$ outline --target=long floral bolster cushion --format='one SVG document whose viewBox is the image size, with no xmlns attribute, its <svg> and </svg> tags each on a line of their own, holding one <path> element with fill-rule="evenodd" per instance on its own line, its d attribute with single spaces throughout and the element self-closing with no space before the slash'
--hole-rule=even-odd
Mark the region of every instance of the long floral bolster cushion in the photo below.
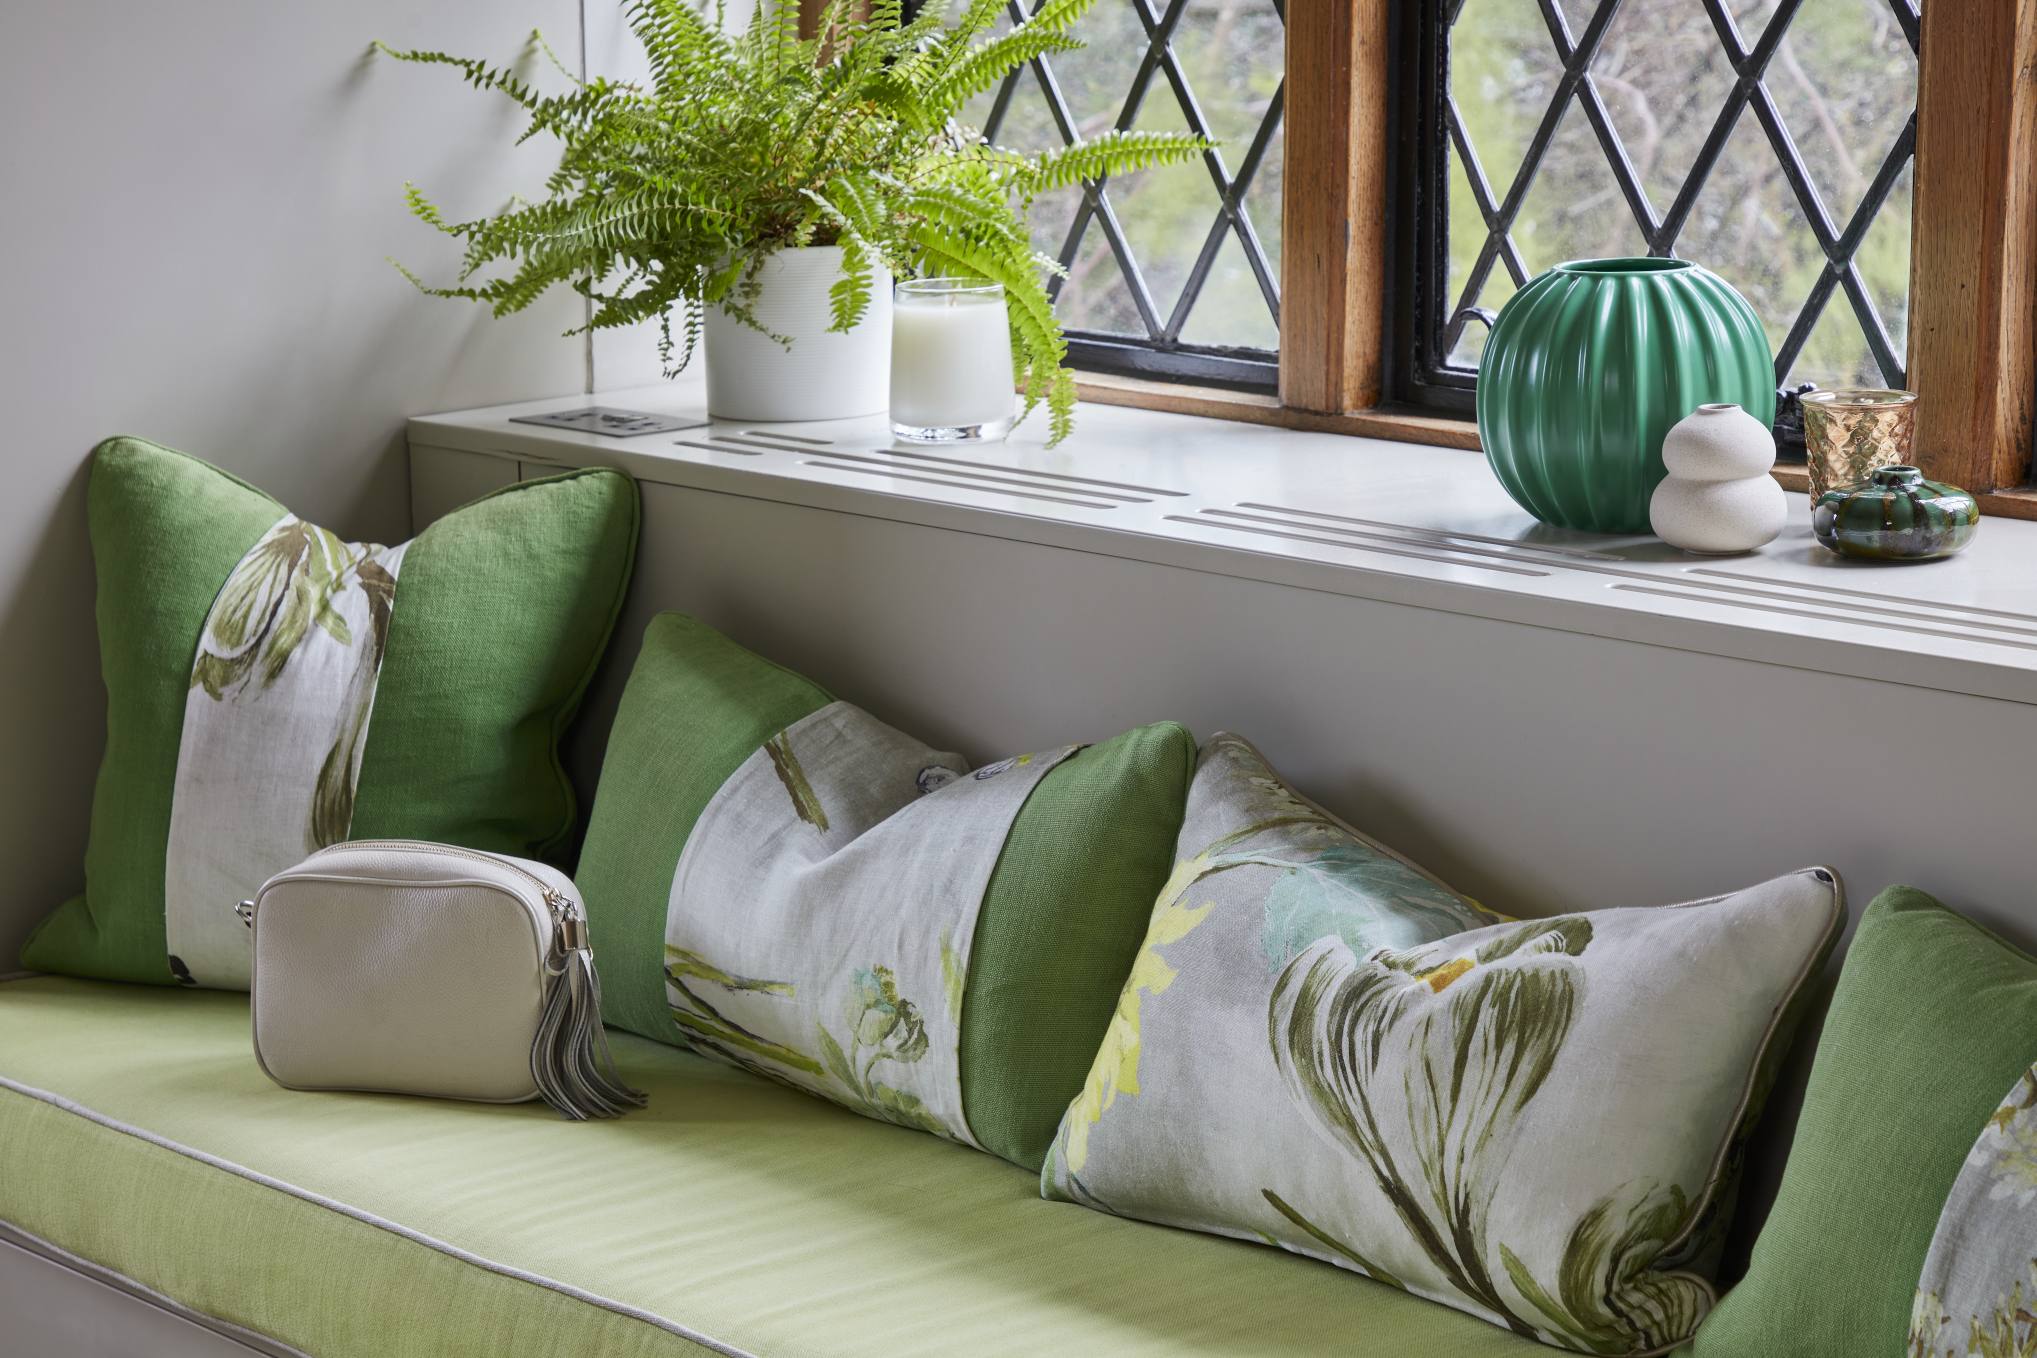
<svg viewBox="0 0 2037 1358">
<path fill-rule="evenodd" d="M 1762 1100 L 1804 989 L 1835 941 L 1845 913 L 1835 875 L 1813 868 L 1730 895 L 1681 905 L 1512 922 L 1487 912 L 1290 791 L 1247 742 L 1224 734 L 1202 749 L 1176 860 L 1084 1091 L 1070 1106 L 1043 1170 L 1043 1194 L 1105 1211 L 1264 1242 L 1343 1266 L 1555 1345 L 1593 1354 L 1665 1353 L 1689 1338 L 1715 1299 L 1700 1266 L 1722 1227 L 1732 1152 Z"/>
<path fill-rule="evenodd" d="M 1138 728 L 1096 745 L 1029 752 L 979 767 L 920 743 L 690 618 L 670 613 L 652 621 L 617 715 L 578 875 L 602 958 L 608 1022 L 730 1062 L 879 1118 L 945 1135 L 1037 1170 L 1067 1101 L 1081 1085 L 1170 863 L 1194 760 L 1194 739 L 1172 722 Z"/>
<path fill-rule="evenodd" d="M 140 440 L 118 438 L 94 451 L 88 495 L 109 728 L 87 842 L 86 893 L 58 908 L 28 941 L 22 962 L 32 969 L 111 979 L 246 989 L 249 944 L 232 908 L 271 875 L 325 845 L 349 838 L 413 837 L 540 857 L 570 835 L 576 810 L 556 746 L 612 630 L 633 566 L 639 512 L 633 481 L 599 469 L 513 486 L 451 513 L 396 548 L 346 542 L 228 474 L 195 459 Z"/>
</svg>

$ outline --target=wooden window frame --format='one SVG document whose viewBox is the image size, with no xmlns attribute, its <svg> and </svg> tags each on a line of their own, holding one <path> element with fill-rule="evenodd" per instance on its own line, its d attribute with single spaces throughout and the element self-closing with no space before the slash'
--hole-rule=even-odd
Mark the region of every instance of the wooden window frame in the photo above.
<svg viewBox="0 0 2037 1358">
<path fill-rule="evenodd" d="M 1986 513 L 2037 519 L 2037 486 L 2032 486 L 2032 440 L 2037 428 L 2037 0 L 1962 0 L 1922 6 L 1908 339 L 1909 382 L 1919 395 L 1916 460 L 1926 473 L 1976 492 Z M 1282 223 L 1280 388 L 1278 397 L 1094 374 L 1079 374 L 1081 396 L 1092 401 L 1477 450 L 1474 422 L 1381 405 L 1388 340 L 1391 25 L 1397 0 L 1287 0 L 1286 119 Z M 1806 488 L 1803 468 L 1779 465 L 1774 474 L 1788 489 Z"/>
</svg>

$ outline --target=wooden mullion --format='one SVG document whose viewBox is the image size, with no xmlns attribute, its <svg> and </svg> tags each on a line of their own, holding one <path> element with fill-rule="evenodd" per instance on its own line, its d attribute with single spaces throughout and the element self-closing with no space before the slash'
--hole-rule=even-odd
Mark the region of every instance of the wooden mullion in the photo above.
<svg viewBox="0 0 2037 1358">
<path fill-rule="evenodd" d="M 1909 336 L 1909 382 L 1919 395 L 1915 459 L 1933 476 L 1983 493 L 2028 480 L 2037 390 L 2037 0 L 1962 0 L 1922 7 Z"/>
<path fill-rule="evenodd" d="M 1286 97 L 1282 218 L 1281 399 L 1286 406 L 1304 411 L 1337 413 L 1367 409 L 1379 401 L 1383 343 L 1386 234 L 1388 19 L 1390 0 L 1289 0 L 1286 10 Z"/>
<path fill-rule="evenodd" d="M 1298 408 L 1273 395 L 1106 374 L 1085 372 L 1077 374 L 1077 390 L 1080 401 L 1308 431 L 1344 434 L 1477 452 L 1479 445 L 1476 425 L 1469 421 L 1414 412 L 1373 409 L 1339 412 L 1315 412 Z"/>
</svg>

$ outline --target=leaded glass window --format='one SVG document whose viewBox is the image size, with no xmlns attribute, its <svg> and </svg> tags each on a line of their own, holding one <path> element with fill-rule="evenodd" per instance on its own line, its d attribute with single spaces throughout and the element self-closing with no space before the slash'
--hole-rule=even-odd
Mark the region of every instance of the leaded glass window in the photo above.
<svg viewBox="0 0 2037 1358">
<path fill-rule="evenodd" d="M 1419 0 L 1400 104 L 1417 162 L 1398 181 L 1416 222 L 1402 320 L 1413 350 L 1399 394 L 1425 404 L 1465 409 L 1484 340 L 1497 309 L 1529 277 L 1567 258 L 1673 254 L 1711 267 L 1748 297 L 1770 332 L 1780 386 L 1904 386 L 1919 12 L 1913 0 Z"/>
<path fill-rule="evenodd" d="M 1220 143 L 1197 164 L 1161 168 L 1056 194 L 1034 205 L 1034 246 L 1068 270 L 1053 288 L 1077 367 L 1269 389 L 1277 382 L 1282 85 L 1285 66 L 1281 0 L 1099 0 L 1080 25 L 1085 49 L 1038 60 L 980 98 L 970 112 L 991 141 L 1025 150 L 1055 146 L 1114 127 L 1199 132 Z M 1007 23 L 1024 18 L 1039 0 L 1012 0 Z"/>
</svg>

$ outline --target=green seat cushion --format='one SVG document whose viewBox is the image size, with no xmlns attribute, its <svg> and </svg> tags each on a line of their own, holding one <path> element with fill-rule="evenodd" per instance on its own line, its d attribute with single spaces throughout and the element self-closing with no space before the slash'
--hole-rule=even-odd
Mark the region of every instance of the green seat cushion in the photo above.
<svg viewBox="0 0 2037 1358">
<path fill-rule="evenodd" d="M 538 1105 L 500 1107 L 372 1095 L 292 1093 L 267 1082 L 250 1057 L 246 999 L 44 978 L 0 985 L 0 1220 L 202 1311 L 324 1358 L 646 1357 L 719 1351 L 792 1358 L 838 1355 L 1262 1355 L 1286 1358 L 1523 1358 L 1549 1350 L 1471 1318 L 1307 1260 L 1040 1201 L 1033 1175 L 936 1139 L 884 1125 L 678 1050 L 618 1035 L 622 1074 L 651 1095 L 648 1110 L 611 1123 L 567 1123 Z"/>
<path fill-rule="evenodd" d="M 633 567 L 639 507 L 632 480 L 598 468 L 510 487 L 445 516 L 400 549 L 400 568 L 381 595 L 370 591 L 372 563 L 397 555 L 297 524 L 276 501 L 203 461 L 125 437 L 102 443 L 93 456 L 87 499 L 98 585 L 98 625 L 108 706 L 106 749 L 94 798 L 83 895 L 59 907 L 28 942 L 23 964 L 41 970 L 141 982 L 170 983 L 179 814 L 241 834 L 210 869 L 221 885 L 195 904 L 203 919 L 223 919 L 234 901 L 330 838 L 414 837 L 543 858 L 571 837 L 576 809 L 556 748 L 612 629 Z M 186 712 L 209 718 L 208 683 L 259 722 L 286 710 L 321 663 L 360 654 L 373 638 L 371 664 L 341 672 L 370 686 L 347 690 L 311 740 L 280 741 L 249 754 L 221 755 Z M 228 656 L 216 624 L 260 544 L 288 547 L 304 548 L 287 570 L 251 584 L 260 644 Z M 261 825 L 282 792 L 306 787 L 315 773 L 321 799 L 311 825 Z M 352 780 L 329 783 L 340 799 L 323 801 L 334 760 L 319 764 L 326 742 L 354 759 Z M 178 796 L 198 758 L 209 760 L 207 794 Z M 345 568 L 322 579 L 311 565 L 338 560 Z M 198 979 L 232 987 L 234 976 Z M 225 838 L 193 832 L 206 846 Z"/>
<path fill-rule="evenodd" d="M 1082 749 L 1047 772 L 1020 807 L 982 893 L 962 993 L 958 1052 L 963 1113 L 979 1145 L 1026 1168 L 1038 1168 L 1063 1109 L 1080 1087 L 1143 934 L 1152 898 L 1167 876 L 1195 756 L 1193 738 L 1179 725 L 1158 722 Z M 666 996 L 665 946 L 675 871 L 697 823 L 719 790 L 776 735 L 835 702 L 827 690 L 743 648 L 696 619 L 666 613 L 650 623 L 615 720 L 578 873 L 603 974 L 604 1011 L 609 1023 L 663 1042 L 684 1042 Z M 713 909 L 742 909 L 743 901 L 716 902 Z"/>
<path fill-rule="evenodd" d="M 1695 1349 L 1700 1358 L 1786 1353 L 1793 1358 L 1842 1358 L 1902 1352 L 1919 1277 L 1945 1201 L 1982 1126 L 2037 1053 L 2037 961 L 1911 887 L 1891 887 L 1868 906 L 1846 957 L 1819 1044 L 1778 1197 L 1754 1246 L 1748 1274 L 1700 1328 Z"/>
</svg>

